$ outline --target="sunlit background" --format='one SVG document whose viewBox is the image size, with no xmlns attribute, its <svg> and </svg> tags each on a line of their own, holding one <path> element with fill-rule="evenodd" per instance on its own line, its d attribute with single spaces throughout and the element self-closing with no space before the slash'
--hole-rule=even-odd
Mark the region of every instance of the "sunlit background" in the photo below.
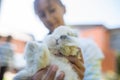
<svg viewBox="0 0 120 80">
<path fill-rule="evenodd" d="M 61 1 L 65 4 L 67 12 L 66 13 L 64 17 L 67 25 L 75 26 L 80 28 L 84 26 L 88 29 L 83 33 L 83 35 L 81 36 L 87 37 L 93 37 L 103 51 L 108 62 L 109 58 L 108 56 L 110 56 L 112 62 L 114 63 L 109 66 L 112 66 L 112 68 L 107 68 L 105 61 L 103 64 L 103 72 L 108 72 L 112 74 L 114 73 L 116 69 L 116 65 L 114 61 L 116 60 L 116 52 L 119 52 L 120 50 L 120 41 L 120 17 L 120 0 L 63 0 Z M 30 40 L 34 40 L 41 41 L 45 36 L 48 32 L 48 31 L 44 26 L 42 23 L 35 14 L 33 8 L 33 1 L 35 0 L 1 0 L 0 20 L 0 36 L 1 34 L 4 38 L 5 37 L 10 34 L 11 35 L 13 36 L 15 40 L 19 41 L 23 41 L 21 43 L 17 43 L 14 41 L 12 42 L 18 45 L 14 46 L 20 49 L 21 47 L 21 50 L 19 50 L 15 48 L 16 53 L 15 60 L 15 64 L 17 68 L 21 67 L 25 65 L 22 54 L 24 50 L 24 46 L 26 42 Z M 97 31 L 98 36 L 94 35 Z M 106 46 L 111 48 L 109 48 L 106 49 L 105 45 Z M 21 64 L 18 64 L 19 61 L 22 61 L 21 62 Z M 112 52 L 107 52 L 110 50 L 112 50 Z M 92 34 L 90 35 L 88 36 L 88 34 Z M 19 60 L 18 61 L 18 56 L 19 58 Z M 111 47 L 109 46 L 112 46 L 112 49 Z M 105 43 L 106 45 L 103 44 Z M 20 65 L 23 64 L 22 66 Z M 86 32 L 87 30 L 87 34 Z M 117 34 L 116 32 L 117 30 Z M 118 44 L 117 42 L 118 40 Z"/>
<path fill-rule="evenodd" d="M 114 28 L 119 27 L 120 23 L 120 0 L 74 0 L 76 1 L 70 0 L 63 0 L 63 1 L 67 8 L 67 13 L 65 14 L 65 18 L 66 24 L 97 24 L 95 23 L 105 24 L 107 28 Z M 29 33 L 34 35 L 36 40 L 41 40 L 47 32 L 47 31 L 43 25 L 37 18 L 38 17 L 34 14 L 33 5 L 33 0 L 2 0 L 1 15 L 0 14 L 1 19 L 0 24 L 1 29 L 0 30 L 4 32 L 22 32 Z"/>
</svg>

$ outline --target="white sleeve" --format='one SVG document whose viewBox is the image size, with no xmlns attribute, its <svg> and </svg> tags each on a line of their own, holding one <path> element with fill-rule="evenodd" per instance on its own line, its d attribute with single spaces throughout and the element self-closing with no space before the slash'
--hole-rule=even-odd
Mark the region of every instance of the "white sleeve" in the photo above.
<svg viewBox="0 0 120 80">
<path fill-rule="evenodd" d="M 93 42 L 95 41 L 89 40 L 91 41 L 87 41 L 85 44 L 83 51 L 83 55 L 85 64 L 85 68 L 86 68 L 84 80 L 101 80 L 102 75 L 101 74 L 101 64 L 102 60 L 104 57 L 102 52 L 98 46 Z"/>
<path fill-rule="evenodd" d="M 88 64 L 86 64 L 86 68 L 84 80 L 102 80 L 102 76 L 101 67 L 101 61 L 100 60 L 96 60 L 98 61 L 91 62 Z"/>
</svg>

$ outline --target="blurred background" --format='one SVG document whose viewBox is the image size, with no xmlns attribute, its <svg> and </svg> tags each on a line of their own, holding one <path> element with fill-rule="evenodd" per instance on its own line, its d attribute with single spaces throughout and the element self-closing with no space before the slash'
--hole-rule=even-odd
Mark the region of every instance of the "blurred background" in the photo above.
<svg viewBox="0 0 120 80">
<path fill-rule="evenodd" d="M 81 36 L 93 39 L 101 49 L 103 51 L 105 58 L 102 64 L 103 80 L 115 80 L 115 79 L 119 74 L 120 76 L 120 0 L 62 0 L 63 2 L 66 6 L 67 13 L 66 13 L 64 18 L 65 18 L 66 25 L 69 25 L 75 28 L 82 30 L 80 33 Z M 4 80 L 12 80 L 17 71 L 21 70 L 25 65 L 25 61 L 23 56 L 24 52 L 24 48 L 27 41 L 35 40 L 38 41 L 42 41 L 45 36 L 48 32 L 48 31 L 41 22 L 35 14 L 33 8 L 33 0 L 0 0 L 0 36 L 2 36 L 1 42 L 4 42 L 6 37 L 10 34 L 13 38 L 11 43 L 14 45 L 14 61 L 13 70 L 8 70 L 4 76 Z"/>
</svg>

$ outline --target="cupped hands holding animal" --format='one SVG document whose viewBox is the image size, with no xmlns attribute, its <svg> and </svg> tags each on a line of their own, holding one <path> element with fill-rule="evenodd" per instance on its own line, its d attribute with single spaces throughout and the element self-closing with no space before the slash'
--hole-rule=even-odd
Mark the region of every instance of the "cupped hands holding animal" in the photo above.
<svg viewBox="0 0 120 80">
<path fill-rule="evenodd" d="M 56 73 L 58 69 L 58 66 L 54 65 L 52 65 L 43 69 L 41 69 L 33 76 L 32 80 L 54 80 Z M 81 79 L 82 80 L 83 80 L 84 74 L 83 74 L 85 71 L 84 63 L 82 55 L 81 54 L 81 59 L 75 58 L 77 57 L 71 56 L 67 57 L 67 58 L 70 62 L 73 67 L 78 74 Z M 56 80 L 64 80 L 64 75 L 65 77 L 64 71 L 61 71 L 61 73 L 57 78 Z M 42 78 L 44 75 L 44 79 Z"/>
</svg>

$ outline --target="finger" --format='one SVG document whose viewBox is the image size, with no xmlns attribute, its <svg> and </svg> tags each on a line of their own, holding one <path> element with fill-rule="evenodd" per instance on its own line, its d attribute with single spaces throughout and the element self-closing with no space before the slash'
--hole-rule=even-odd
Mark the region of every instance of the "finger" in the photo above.
<svg viewBox="0 0 120 80">
<path fill-rule="evenodd" d="M 54 78 L 56 74 L 56 72 L 58 68 L 56 65 L 52 65 L 52 67 L 51 65 L 47 72 L 45 78 L 44 76 L 44 80 L 54 80 Z"/>
<path fill-rule="evenodd" d="M 81 59 L 79 60 L 82 61 L 84 64 L 84 61 L 82 53 L 80 55 Z"/>
<path fill-rule="evenodd" d="M 69 59 L 69 60 L 72 64 L 76 65 L 76 68 L 77 66 L 80 70 L 85 71 L 85 66 L 84 68 L 83 62 L 82 62 L 78 59 L 75 57 L 71 56 L 67 58 Z"/>
<path fill-rule="evenodd" d="M 65 57 L 68 59 L 73 63 L 77 61 L 82 61 L 80 62 L 84 63 L 84 60 L 82 54 L 80 56 L 81 60 L 80 58 L 79 60 L 77 56 L 71 56 Z"/>
<path fill-rule="evenodd" d="M 32 80 L 42 80 L 43 75 L 45 75 L 46 71 L 47 73 L 48 67 L 46 67 L 46 68 L 38 70 L 32 77 Z"/>
<path fill-rule="evenodd" d="M 85 73 L 73 64 L 73 68 L 75 69 L 78 74 L 81 80 L 82 78 L 83 80 L 84 74 Z"/>
<path fill-rule="evenodd" d="M 59 73 L 61 74 L 55 79 L 58 80 L 64 80 L 64 76 L 65 76 L 64 72 Z"/>
</svg>

